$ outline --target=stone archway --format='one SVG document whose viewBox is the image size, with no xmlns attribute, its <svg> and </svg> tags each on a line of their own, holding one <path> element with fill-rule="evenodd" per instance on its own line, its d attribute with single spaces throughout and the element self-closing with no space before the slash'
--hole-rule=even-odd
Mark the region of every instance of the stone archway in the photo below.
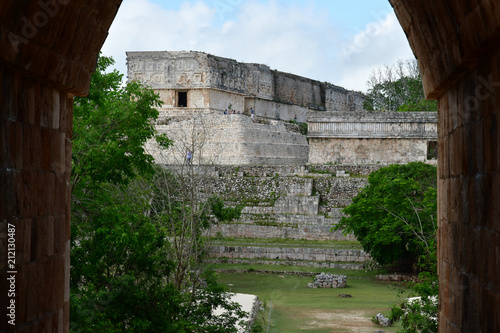
<svg viewBox="0 0 500 333">
<path fill-rule="evenodd" d="M 0 326 L 1 331 L 26 332 L 69 332 L 69 261 L 70 195 L 69 173 L 71 168 L 72 95 L 86 95 L 98 52 L 122 0 L 4 0 L 0 5 L 0 191 L 0 247 L 0 289 L 2 293 L 15 286 L 16 298 L 0 295 L 0 306 L 5 310 L 15 300 L 15 327 L 2 319 Z M 417 57 L 422 71 L 427 97 L 439 99 L 439 214 L 440 332 L 500 332 L 500 276 L 497 272 L 500 265 L 500 185 L 499 116 L 497 111 L 500 100 L 500 4 L 494 0 L 473 1 L 467 0 L 390 0 Z M 15 239 L 15 267 L 8 267 L 7 243 Z"/>
<path fill-rule="evenodd" d="M 419 62 L 427 97 L 437 99 L 439 104 L 438 136 L 439 144 L 438 187 L 438 213 L 439 225 L 438 248 L 438 264 L 440 288 L 439 332 L 500 332 L 500 276 L 498 269 L 500 262 L 500 57 L 500 2 L 493 0 L 477 1 L 457 0 L 453 1 L 401 0 L 390 0 Z"/>
<path fill-rule="evenodd" d="M 90 82 L 90 74 L 94 70 L 98 53 L 107 35 L 108 30 L 121 2 L 117 0 L 5 0 L 0 3 L 0 226 L 1 233 L 0 242 L 0 304 L 2 316 L 0 323 L 0 332 L 69 332 L 70 209 L 71 189 L 70 183 L 72 119 L 72 95 L 87 95 Z"/>
</svg>

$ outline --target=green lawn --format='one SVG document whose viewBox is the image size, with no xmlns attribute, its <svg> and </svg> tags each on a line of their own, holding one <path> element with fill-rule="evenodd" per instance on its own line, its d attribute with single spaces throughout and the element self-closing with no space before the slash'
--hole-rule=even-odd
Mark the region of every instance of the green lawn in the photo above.
<svg viewBox="0 0 500 333">
<path fill-rule="evenodd" d="M 372 278 L 376 275 L 381 274 L 388 274 L 388 270 L 348 270 L 333 268 L 322 268 L 302 266 L 278 265 L 251 263 L 241 263 L 235 264 L 218 263 L 214 264 L 210 264 L 209 267 L 215 270 L 243 270 L 251 272 L 254 271 L 274 271 L 297 272 L 302 272 L 325 273 L 345 275 L 351 278 Z"/>
<path fill-rule="evenodd" d="M 400 301 L 395 290 L 388 288 L 389 283 L 377 281 L 372 278 L 364 277 L 350 278 L 348 273 L 348 287 L 340 289 L 316 289 L 306 288 L 307 282 L 312 282 L 312 278 L 286 275 L 246 273 L 238 274 L 219 274 L 219 282 L 226 286 L 231 292 L 254 294 L 258 296 L 261 302 L 265 303 L 265 310 L 260 316 L 265 330 L 268 324 L 267 320 L 271 306 L 270 332 L 282 333 L 305 332 L 371 332 L 378 327 L 371 322 L 371 318 L 380 312 L 388 315 L 390 306 Z M 337 294 L 350 294 L 353 298 L 340 298 Z M 397 332 L 397 327 L 383 329 L 387 332 Z"/>
</svg>

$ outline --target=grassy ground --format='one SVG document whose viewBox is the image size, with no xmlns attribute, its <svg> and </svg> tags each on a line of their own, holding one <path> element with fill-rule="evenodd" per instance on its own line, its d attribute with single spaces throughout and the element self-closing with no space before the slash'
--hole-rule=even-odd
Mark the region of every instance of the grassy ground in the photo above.
<svg viewBox="0 0 500 333">
<path fill-rule="evenodd" d="M 371 271 L 365 270 L 348 270 L 329 268 L 304 267 L 296 266 L 284 265 L 254 264 L 248 264 L 244 263 L 238 264 L 224 264 L 211 264 L 210 268 L 217 270 L 243 270 L 252 272 L 253 271 L 267 270 L 280 271 L 286 271 L 305 272 L 339 274 L 348 276 L 350 278 L 374 278 L 375 275 L 382 274 L 387 274 L 387 270 L 375 270 Z"/>
<path fill-rule="evenodd" d="M 284 275 L 247 273 L 233 274 L 219 274 L 219 282 L 226 286 L 232 292 L 256 294 L 265 305 L 265 309 L 260 315 L 260 321 L 265 333 L 269 324 L 269 332 L 283 333 L 308 332 L 372 332 L 379 327 L 371 322 L 371 318 L 380 312 L 388 316 L 390 306 L 400 302 L 396 291 L 388 288 L 388 283 L 374 280 L 374 272 L 355 271 L 342 272 L 337 270 L 335 274 L 346 274 L 348 278 L 348 287 L 341 289 L 316 289 L 306 288 L 307 283 L 312 282 L 312 278 L 307 277 Z M 398 327 L 384 328 L 385 332 L 396 332 Z M 352 298 L 340 298 L 337 294 L 350 294 Z M 268 321 L 270 310 L 271 314 L 270 321 Z"/>
</svg>

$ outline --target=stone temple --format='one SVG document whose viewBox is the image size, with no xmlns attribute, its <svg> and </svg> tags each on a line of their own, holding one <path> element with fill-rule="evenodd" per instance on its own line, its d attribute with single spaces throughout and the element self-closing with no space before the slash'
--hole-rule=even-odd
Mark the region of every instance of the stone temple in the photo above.
<svg viewBox="0 0 500 333">
<path fill-rule="evenodd" d="M 175 145 L 167 151 L 161 151 L 153 141 L 146 147 L 160 164 L 181 164 L 185 162 L 189 150 L 193 156 L 192 162 L 196 164 L 241 165 L 277 165 L 337 163 L 405 163 L 417 160 L 426 161 L 436 151 L 437 125 L 437 113 L 413 113 L 369 112 L 363 111 L 364 94 L 330 84 L 274 70 L 263 64 L 245 63 L 200 52 L 186 51 L 174 52 L 163 51 L 159 52 L 127 52 L 128 79 L 139 81 L 153 88 L 160 96 L 163 103 L 157 125 L 158 130 L 174 140 Z M 302 134 L 297 123 L 308 123 L 309 135 Z"/>
</svg>

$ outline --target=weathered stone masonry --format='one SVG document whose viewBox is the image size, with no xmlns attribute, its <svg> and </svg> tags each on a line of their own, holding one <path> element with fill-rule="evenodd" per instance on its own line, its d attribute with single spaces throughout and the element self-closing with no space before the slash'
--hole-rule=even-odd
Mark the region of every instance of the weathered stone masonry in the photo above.
<svg viewBox="0 0 500 333">
<path fill-rule="evenodd" d="M 338 163 L 342 164 L 359 163 L 364 164 L 387 163 L 406 163 L 414 161 L 426 162 L 429 158 L 429 150 L 437 146 L 437 112 L 368 112 L 310 112 L 308 118 L 309 131 L 308 136 L 310 148 L 309 153 L 309 163 L 315 164 L 326 163 Z M 434 163 L 438 162 L 434 158 Z"/>
<path fill-rule="evenodd" d="M 500 97 L 500 3 L 496 0 L 470 1 L 466 0 L 444 1 L 422 1 L 390 0 L 418 60 L 427 97 L 438 99 L 439 111 L 438 218 L 439 223 L 438 250 L 439 296 L 439 332 L 500 332 L 500 275 L 497 270 L 500 265 L 500 117 L 499 113 Z"/>
<path fill-rule="evenodd" d="M 304 121 L 309 108 L 328 110 L 351 111 L 362 110 L 363 95 L 340 87 L 291 74 L 272 70 L 266 65 L 259 64 L 241 63 L 234 60 L 215 56 L 200 52 L 185 51 L 175 52 L 127 52 L 128 79 L 146 83 L 159 93 L 165 103 L 164 108 L 176 112 L 178 108 L 202 108 L 223 111 L 231 104 L 235 110 L 248 112 L 252 106 L 259 112 L 265 112 L 257 115 L 273 119 L 292 120 L 296 113 L 300 121 Z M 184 99 L 184 93 L 187 93 L 187 103 L 179 107 L 179 97 Z M 274 106 L 256 107 L 261 103 L 273 102 Z"/>
<path fill-rule="evenodd" d="M 160 164 L 183 164 L 188 151 L 195 151 L 194 164 L 245 165 L 271 164 L 342 163 L 405 163 L 418 160 L 426 161 L 430 145 L 434 150 L 437 146 L 436 124 L 437 113 L 362 112 L 364 98 L 362 94 L 329 84 L 286 73 L 275 71 L 264 65 L 241 63 L 234 60 L 218 57 L 200 52 L 127 52 L 129 80 L 138 80 L 151 86 L 160 96 L 163 101 L 157 128 L 162 133 L 166 133 L 177 145 L 161 153 L 153 140 L 146 146 Z M 296 125 L 283 122 L 296 118 L 298 122 L 307 122 L 309 127 L 308 143 Z M 249 118 L 251 107 L 255 111 L 254 118 Z M 238 114 L 223 115 L 224 110 Z"/>
<path fill-rule="evenodd" d="M 52 1 L 2 0 L 0 4 L 0 282 L 1 332 L 69 332 L 70 231 L 72 104 L 73 95 L 86 95 L 99 52 L 121 1 L 63 0 Z M 8 266 L 7 255 L 8 229 L 15 229 L 15 267 Z M 14 300 L 14 325 L 8 324 L 7 307 Z M 8 297 L 8 291 L 14 286 L 15 298 Z M 14 275 L 15 280 L 6 280 Z"/>
<path fill-rule="evenodd" d="M 234 165 L 251 164 L 307 164 L 309 155 L 309 148 L 305 136 L 300 134 L 296 125 L 284 123 L 296 119 L 300 122 L 306 122 L 309 110 L 327 110 L 358 111 L 362 109 L 363 95 L 340 87 L 298 76 L 273 70 L 264 65 L 243 63 L 199 52 L 131 52 L 127 52 L 128 76 L 129 80 L 136 80 L 151 86 L 160 96 L 164 104 L 160 111 L 158 130 L 176 142 L 176 146 L 160 154 L 153 141 L 147 145 L 159 163 L 170 164 L 182 164 L 188 151 L 195 151 L 194 164 L 230 164 Z M 237 113 L 229 116 L 223 115 L 224 110 Z M 249 118 L 253 107 L 255 118 Z"/>
<path fill-rule="evenodd" d="M 348 205 L 361 188 L 367 185 L 367 179 L 363 177 L 335 177 L 338 166 L 324 166 L 323 170 L 330 170 L 319 173 L 309 173 L 308 168 L 314 171 L 313 167 L 297 166 L 244 166 L 240 167 L 218 166 L 203 167 L 203 171 L 197 167 L 195 171 L 213 175 L 206 178 L 200 191 L 207 198 L 215 194 L 223 199 L 229 206 L 244 205 L 242 217 L 238 220 L 227 224 L 219 224 L 211 230 L 212 235 L 218 235 L 229 237 L 302 239 L 319 240 L 333 240 L 354 239 L 353 235 L 344 235 L 341 231 L 332 232 L 331 228 L 337 223 L 341 217 L 340 209 Z M 365 173 L 373 168 L 367 166 L 363 168 L 355 166 L 350 170 Z"/>
</svg>

